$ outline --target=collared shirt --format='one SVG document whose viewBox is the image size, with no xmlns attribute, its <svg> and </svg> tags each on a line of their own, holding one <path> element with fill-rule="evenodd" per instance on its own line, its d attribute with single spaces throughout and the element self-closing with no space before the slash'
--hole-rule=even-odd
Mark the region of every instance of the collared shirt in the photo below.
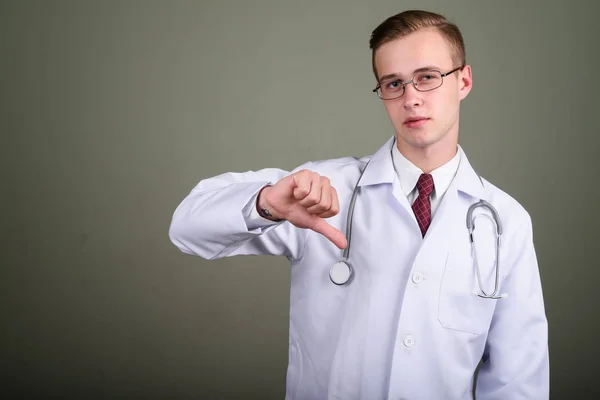
<svg viewBox="0 0 600 400">
<path fill-rule="evenodd" d="M 411 206 L 418 196 L 418 191 L 416 185 L 419 178 L 423 171 L 407 159 L 399 150 L 395 144 L 391 150 L 394 168 L 402 189 L 408 199 Z M 444 195 L 451 183 L 458 169 L 460 162 L 460 153 L 457 148 L 455 156 L 449 161 L 431 172 L 434 182 L 434 190 L 430 196 L 432 216 L 433 217 Z"/>
</svg>

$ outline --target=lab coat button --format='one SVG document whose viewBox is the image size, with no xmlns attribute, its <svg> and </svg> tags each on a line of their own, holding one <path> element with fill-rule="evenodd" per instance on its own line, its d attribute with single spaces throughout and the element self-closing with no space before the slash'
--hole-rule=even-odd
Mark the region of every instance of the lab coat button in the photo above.
<svg viewBox="0 0 600 400">
<path fill-rule="evenodd" d="M 415 342 L 414 339 L 412 335 L 406 335 L 403 342 L 406 347 L 411 347 L 413 346 Z"/>
<path fill-rule="evenodd" d="M 422 282 L 424 278 L 423 274 L 419 272 L 415 272 L 412 277 L 412 281 L 416 284 L 418 284 Z"/>
</svg>

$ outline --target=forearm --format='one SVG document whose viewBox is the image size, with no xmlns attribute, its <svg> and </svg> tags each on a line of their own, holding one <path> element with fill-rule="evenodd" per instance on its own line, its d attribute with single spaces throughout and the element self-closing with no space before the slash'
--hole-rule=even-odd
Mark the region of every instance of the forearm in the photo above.
<svg viewBox="0 0 600 400">
<path fill-rule="evenodd" d="M 254 237 L 262 232 L 260 228 L 248 229 L 243 213 L 243 209 L 251 198 L 257 194 L 265 184 L 265 182 L 255 182 L 253 183 L 233 183 L 223 188 L 200 192 L 193 192 L 185 198 L 176 210 L 173 216 L 169 232 L 170 239 L 181 251 L 208 259 L 214 258 L 226 248 L 241 243 Z"/>
<path fill-rule="evenodd" d="M 244 173 L 227 173 L 201 181 L 179 205 L 173 215 L 169 232 L 170 239 L 182 252 L 200 256 L 206 259 L 211 259 L 242 254 L 255 255 L 282 255 L 294 258 L 298 257 L 302 250 L 306 233 L 287 223 L 269 220 L 259 215 L 257 207 L 258 196 L 264 188 L 277 182 L 289 173 L 279 169 L 265 169 L 258 171 L 251 171 Z"/>
</svg>

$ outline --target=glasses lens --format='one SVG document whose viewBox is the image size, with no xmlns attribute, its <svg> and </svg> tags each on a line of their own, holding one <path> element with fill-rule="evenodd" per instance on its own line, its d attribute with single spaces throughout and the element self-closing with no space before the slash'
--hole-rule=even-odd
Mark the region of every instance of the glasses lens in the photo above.
<svg viewBox="0 0 600 400">
<path fill-rule="evenodd" d="M 383 99 L 393 99 L 399 97 L 403 94 L 404 88 L 401 80 L 398 79 L 394 80 L 381 81 L 378 93 L 379 97 Z"/>
<path fill-rule="evenodd" d="M 440 72 L 436 71 L 425 71 L 419 73 L 414 76 L 414 81 L 416 88 L 420 91 L 427 91 L 435 89 L 442 85 L 442 77 Z"/>
</svg>

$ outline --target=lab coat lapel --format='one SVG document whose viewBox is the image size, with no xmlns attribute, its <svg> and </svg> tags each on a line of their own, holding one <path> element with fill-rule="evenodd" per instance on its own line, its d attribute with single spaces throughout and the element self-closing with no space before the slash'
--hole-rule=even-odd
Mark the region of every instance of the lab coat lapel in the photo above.
<svg viewBox="0 0 600 400">
<path fill-rule="evenodd" d="M 395 137 L 391 137 L 371 158 L 359 183 L 359 187 L 388 183 L 393 184 L 392 189 L 393 195 L 414 222 L 414 226 L 417 231 L 419 230 L 418 225 L 410 204 L 400 185 L 393 163 L 391 152 L 392 148 L 395 144 Z"/>
<path fill-rule="evenodd" d="M 395 145 L 395 137 L 393 136 L 370 158 L 369 162 L 359 183 L 359 187 L 385 183 L 389 183 L 393 184 L 393 194 L 396 199 L 413 221 L 415 229 L 419 230 L 417 222 L 411 207 L 406 196 L 402 190 L 394 168 L 391 152 L 392 146 Z M 452 210 L 458 201 L 457 192 L 466 194 L 477 200 L 481 199 L 489 200 L 488 191 L 483 187 L 483 183 L 481 179 L 470 164 L 464 151 L 459 144 L 458 149 L 460 153 L 460 163 L 455 178 L 446 193 L 435 216 L 432 221 L 429 231 L 434 229 L 437 219 L 441 225 L 443 223 L 439 220 L 443 219 L 444 209 L 448 210 Z M 445 207 L 444 203 L 451 203 Z"/>
<path fill-rule="evenodd" d="M 489 191 L 484 187 L 482 179 L 472 167 L 463 149 L 459 146 L 458 151 L 461 153 L 460 158 L 460 162 L 458 171 L 454 181 L 456 189 L 460 192 L 471 196 L 473 200 L 479 200 L 481 199 L 489 201 Z"/>
</svg>

